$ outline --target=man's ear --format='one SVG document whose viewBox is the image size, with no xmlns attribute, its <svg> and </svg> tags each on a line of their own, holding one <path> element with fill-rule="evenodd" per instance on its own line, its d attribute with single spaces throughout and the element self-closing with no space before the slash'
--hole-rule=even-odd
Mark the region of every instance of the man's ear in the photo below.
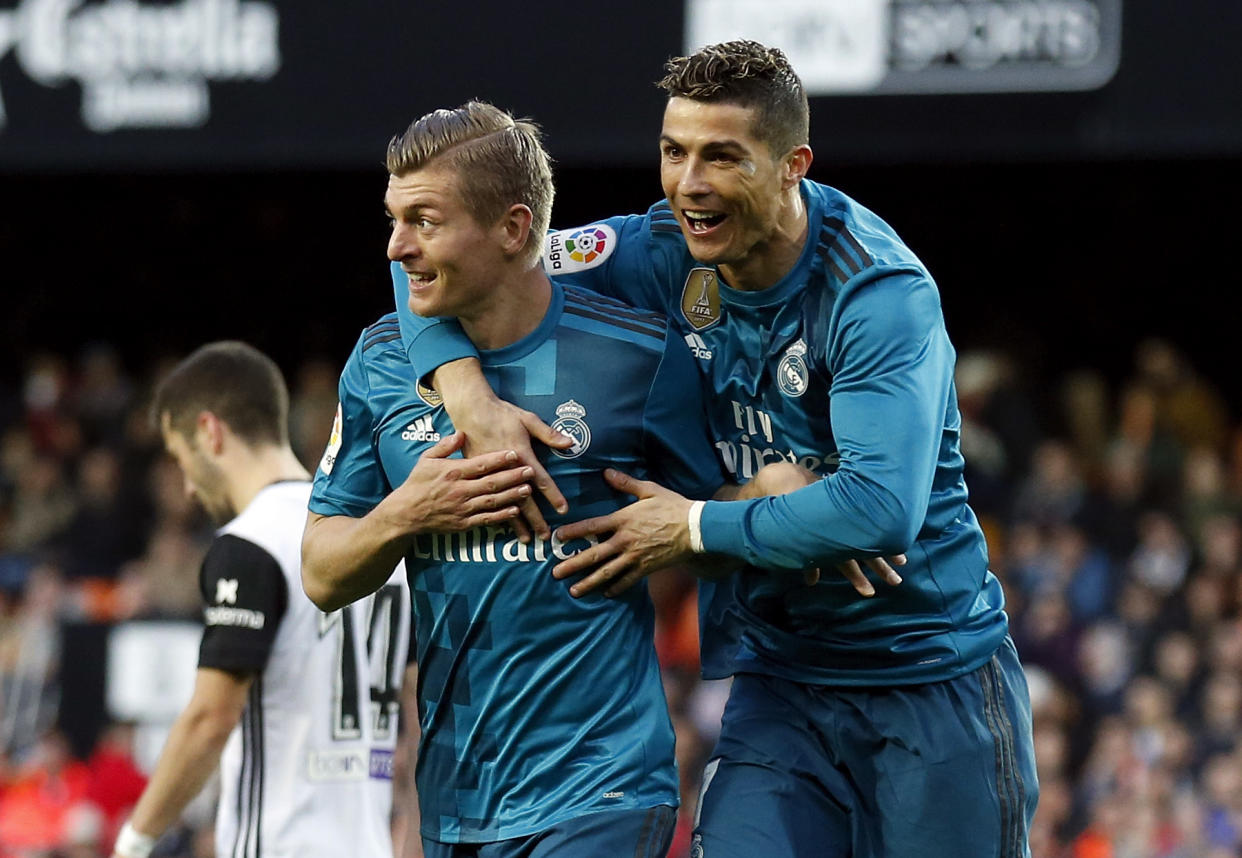
<svg viewBox="0 0 1242 858">
<path fill-rule="evenodd" d="M 530 208 L 523 204 L 513 204 L 502 217 L 498 224 L 501 235 L 502 245 L 505 254 L 509 256 L 517 256 L 525 250 L 533 221 L 533 214 Z"/>
<path fill-rule="evenodd" d="M 204 410 L 199 413 L 196 419 L 195 430 L 195 438 L 198 448 L 217 456 L 221 451 L 223 446 L 225 433 L 225 426 L 222 420 L 212 412 Z"/>
<path fill-rule="evenodd" d="M 783 161 L 782 188 L 788 189 L 797 185 L 807 174 L 813 159 L 813 153 L 809 145 L 803 144 L 796 147 L 787 154 Z"/>
</svg>

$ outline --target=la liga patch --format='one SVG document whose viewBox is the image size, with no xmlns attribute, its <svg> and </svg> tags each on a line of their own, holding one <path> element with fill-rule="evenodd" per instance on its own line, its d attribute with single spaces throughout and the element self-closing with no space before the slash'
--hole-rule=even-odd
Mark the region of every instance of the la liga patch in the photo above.
<svg viewBox="0 0 1242 858">
<path fill-rule="evenodd" d="M 326 475 L 330 475 L 341 447 L 342 441 L 342 410 L 339 401 L 329 440 L 319 467 Z"/>
<path fill-rule="evenodd" d="M 603 263 L 617 247 L 617 237 L 614 229 L 606 224 L 593 224 L 575 229 L 550 232 L 545 240 L 544 265 L 545 271 L 550 275 L 569 274 L 593 268 Z"/>
</svg>

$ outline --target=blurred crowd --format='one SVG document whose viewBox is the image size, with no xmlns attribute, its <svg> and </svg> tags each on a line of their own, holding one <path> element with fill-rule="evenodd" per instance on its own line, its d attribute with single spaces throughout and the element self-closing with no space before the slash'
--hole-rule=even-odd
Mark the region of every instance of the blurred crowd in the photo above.
<svg viewBox="0 0 1242 858">
<path fill-rule="evenodd" d="M 1242 431 L 1221 396 L 1172 344 L 1154 339 L 1139 346 L 1129 377 L 1117 382 L 1084 370 L 1033 389 L 1021 366 L 1001 352 L 960 354 L 957 380 L 971 500 L 987 533 L 993 569 L 1005 585 L 1011 629 L 1030 679 L 1042 797 L 1031 842 L 1034 858 L 1222 858 L 1242 855 Z M 80 675 L 64 657 L 74 629 L 103 628 L 135 619 L 198 617 L 197 571 L 212 528 L 186 496 L 180 474 L 163 452 L 147 412 L 150 387 L 172 363 L 158 362 L 135 374 L 104 344 L 75 355 L 32 354 L 12 390 L 0 386 L 0 858 L 104 855 L 144 783 L 128 724 L 110 722 L 105 708 L 83 729 Z M 699 681 L 694 581 L 668 573 L 650 579 L 658 613 L 657 644 L 678 739 L 684 809 L 671 856 L 685 858 L 700 772 L 715 739 L 728 684 Z M 286 368 L 292 393 L 291 432 L 294 450 L 313 469 L 326 442 L 336 402 L 336 367 L 318 361 Z M 159 847 L 163 855 L 209 856 L 208 812 Z"/>
</svg>

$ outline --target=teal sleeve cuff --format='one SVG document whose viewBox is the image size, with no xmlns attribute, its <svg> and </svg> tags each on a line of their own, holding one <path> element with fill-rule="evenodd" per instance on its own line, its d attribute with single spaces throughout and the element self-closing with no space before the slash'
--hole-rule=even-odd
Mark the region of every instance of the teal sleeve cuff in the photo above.
<svg viewBox="0 0 1242 858">
<path fill-rule="evenodd" d="M 760 499 L 753 501 L 708 501 L 702 511 L 700 522 L 704 550 L 709 553 L 719 553 L 749 561 L 750 557 L 746 546 L 745 529 L 746 515 L 753 504 L 764 499 Z"/>
</svg>

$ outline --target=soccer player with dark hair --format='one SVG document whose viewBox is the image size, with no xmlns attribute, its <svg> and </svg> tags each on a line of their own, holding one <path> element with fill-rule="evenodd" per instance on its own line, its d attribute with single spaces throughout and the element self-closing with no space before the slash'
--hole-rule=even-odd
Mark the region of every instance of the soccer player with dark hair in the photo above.
<svg viewBox="0 0 1242 858">
<path fill-rule="evenodd" d="M 653 645 L 653 609 L 644 584 L 613 600 L 594 594 L 574 599 L 551 574 L 554 565 L 591 545 L 592 539 L 562 541 L 539 529 L 526 539 L 513 524 L 518 502 L 531 496 L 534 471 L 506 451 L 464 460 L 454 457 L 464 444 L 434 392 L 416 384 L 394 313 L 364 331 L 340 378 L 340 429 L 316 477 L 303 549 L 305 587 L 318 604 L 329 608 L 372 588 L 384 567 L 404 556 L 413 589 L 422 737 L 416 775 L 427 858 L 551 858 L 555 856 L 665 856 L 672 833 L 677 795 L 673 734 Z M 684 342 L 664 317 L 549 280 L 539 261 L 553 196 L 550 166 L 536 127 L 490 105 L 473 102 L 422 116 L 389 145 L 386 205 L 392 221 L 388 252 L 409 287 L 409 306 L 421 315 L 455 317 L 481 355 L 484 371 L 500 392 L 568 437 L 545 465 L 578 511 L 606 515 L 626 500 L 606 483 L 605 468 L 613 466 L 666 481 L 690 497 L 709 498 L 726 482 L 708 437 L 700 381 Z M 484 490 L 456 505 L 450 498 L 473 483 Z"/>
<path fill-rule="evenodd" d="M 703 779 L 696 856 L 1024 856 L 1038 791 L 1026 681 L 1010 638 L 1000 582 L 990 573 L 984 536 L 967 500 L 953 372 L 955 355 L 945 329 L 937 287 L 925 266 L 882 219 L 837 190 L 805 179 L 812 160 L 805 92 L 781 51 L 735 40 L 671 61 L 661 85 L 669 95 L 659 141 L 664 199 L 642 216 L 619 217 L 549 235 L 545 265 L 563 279 L 668 314 L 690 345 L 708 387 L 709 425 L 725 465 L 737 480 L 754 478 L 788 494 L 736 502 L 693 502 L 652 482 L 617 476 L 609 483 L 639 500 L 621 511 L 560 527 L 560 539 L 608 538 L 557 566 L 576 594 L 618 593 L 653 569 L 710 551 L 747 561 L 743 571 L 700 587 L 703 672 L 708 678 L 734 677 L 721 735 Z M 496 409 L 476 365 L 468 358 L 438 368 L 434 380 L 455 420 L 485 449 L 494 442 L 518 448 L 516 423 Z M 420 375 L 469 352 L 449 322 L 426 324 L 405 311 L 401 316 Z M 858 557 L 900 554 L 909 555 L 901 583 L 824 577 L 812 585 L 793 572 Z M 404 279 L 393 271 L 399 311 L 406 304 Z"/>
<path fill-rule="evenodd" d="M 300 545 L 311 487 L 308 474 L 290 448 L 287 433 L 288 393 L 279 369 L 270 358 L 243 342 L 218 342 L 201 347 L 175 367 L 158 387 L 152 411 L 168 450 L 184 474 L 187 491 L 221 524 L 200 572 L 205 625 L 192 699 L 174 724 L 150 780 L 115 845 L 114 858 L 145 858 L 220 764 L 221 788 L 215 831 L 216 854 L 233 858 L 272 856 L 356 856 L 391 858 L 392 773 L 398 729 L 398 693 L 406 667 L 411 632 L 408 588 L 401 568 L 392 569 L 375 595 L 325 615 L 301 591 Z"/>
</svg>

